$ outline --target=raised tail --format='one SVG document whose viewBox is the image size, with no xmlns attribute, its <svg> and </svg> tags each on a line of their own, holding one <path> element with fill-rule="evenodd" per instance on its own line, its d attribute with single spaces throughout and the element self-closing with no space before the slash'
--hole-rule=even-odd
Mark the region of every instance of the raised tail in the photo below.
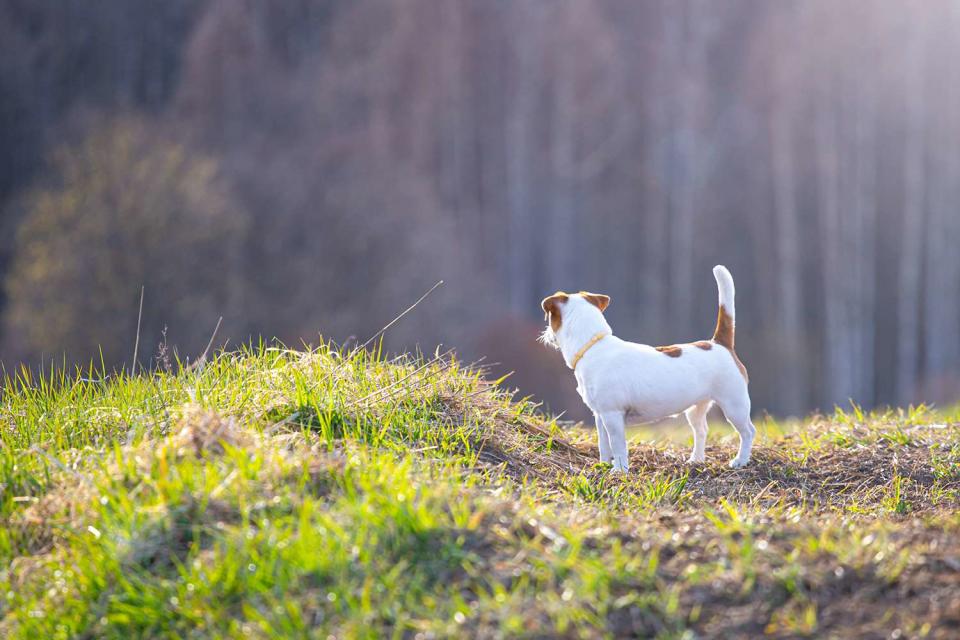
<svg viewBox="0 0 960 640">
<path fill-rule="evenodd" d="M 719 293 L 719 311 L 718 318 L 713 341 L 733 351 L 735 347 L 735 287 L 733 277 L 725 266 L 719 265 L 712 269 L 717 282 Z"/>
</svg>

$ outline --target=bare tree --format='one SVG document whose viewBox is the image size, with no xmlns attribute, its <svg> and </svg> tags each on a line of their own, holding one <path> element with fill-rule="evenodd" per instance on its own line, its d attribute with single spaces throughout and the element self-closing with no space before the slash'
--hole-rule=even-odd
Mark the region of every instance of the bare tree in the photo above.
<svg viewBox="0 0 960 640">
<path fill-rule="evenodd" d="M 921 282 L 923 258 L 923 227 L 925 220 L 925 197 L 926 185 L 925 162 L 926 89 L 924 81 L 925 43 L 924 17 L 913 16 L 914 21 L 907 47 L 904 88 L 906 127 L 904 145 L 904 194 L 898 292 L 898 333 L 897 398 L 902 403 L 915 400 L 919 367 L 919 339 L 921 304 Z"/>
<path fill-rule="evenodd" d="M 667 12 L 667 38 L 670 54 L 680 60 L 680 85 L 673 108 L 675 112 L 674 132 L 675 136 L 671 194 L 671 300 L 672 324 L 684 331 L 688 330 L 692 314 L 694 291 L 694 238 L 698 208 L 703 205 L 699 198 L 703 175 L 704 142 L 700 136 L 702 125 L 701 117 L 704 107 L 706 36 L 706 22 L 712 17 L 713 9 L 691 0 L 686 0 Z"/>
<path fill-rule="evenodd" d="M 792 129 L 792 114 L 784 104 L 774 111 L 771 125 L 772 165 L 774 184 L 774 211 L 777 223 L 778 311 L 778 344 L 782 346 L 781 353 L 794 364 L 781 371 L 780 396 L 782 410 L 791 415 L 797 415 L 802 411 L 803 389 L 803 367 L 798 365 L 804 355 L 800 346 L 803 342 L 802 289 L 799 233 L 800 229 L 799 210 L 796 198 L 796 174 L 794 133 Z"/>
<path fill-rule="evenodd" d="M 929 176 L 926 232 L 924 306 L 925 395 L 936 401 L 950 401 L 960 389 L 960 269 L 960 252 L 956 246 L 960 235 L 960 161 L 952 144 L 938 144 L 928 149 L 929 161 L 927 172 Z M 955 4 L 935 33 L 937 77 L 941 78 L 942 92 L 934 109 L 932 128 L 943 139 L 956 140 L 960 134 L 960 75 L 951 55 L 951 46 L 960 28 L 960 6 Z"/>
<path fill-rule="evenodd" d="M 535 199 L 535 124 L 537 120 L 538 95 L 543 83 L 543 8 L 539 2 L 523 2 L 513 8 L 512 43 L 516 50 L 516 63 L 512 73 L 505 127 L 506 176 L 508 200 L 506 245 L 508 249 L 506 278 L 510 306 L 515 312 L 523 313 L 535 300 L 537 294 L 534 290 L 534 254 L 532 250 L 537 222 Z"/>
<path fill-rule="evenodd" d="M 568 36 L 560 41 L 552 53 L 555 60 L 552 76 L 552 114 L 550 130 L 550 163 L 552 180 L 549 227 L 551 231 L 551 240 L 546 256 L 549 278 L 560 287 L 574 280 L 575 259 L 574 250 L 577 217 L 576 192 L 576 140 L 577 122 L 575 84 L 576 80 L 575 57 L 570 36 L 571 26 L 586 5 L 582 3 L 569 8 L 554 8 L 556 24 L 555 30 Z"/>
</svg>

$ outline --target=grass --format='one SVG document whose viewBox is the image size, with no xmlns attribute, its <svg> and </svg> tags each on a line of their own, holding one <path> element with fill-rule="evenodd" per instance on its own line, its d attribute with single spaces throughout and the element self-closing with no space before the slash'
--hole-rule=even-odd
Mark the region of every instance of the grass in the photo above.
<svg viewBox="0 0 960 640">
<path fill-rule="evenodd" d="M 788 426 L 766 421 L 751 466 L 734 472 L 724 465 L 736 448 L 730 429 L 713 429 L 706 465 L 686 466 L 687 444 L 673 437 L 650 444 L 639 431 L 631 448 L 631 474 L 619 477 L 599 463 L 589 428 L 564 428 L 446 355 L 386 357 L 379 352 L 343 352 L 327 347 L 305 352 L 262 345 L 216 356 L 205 366 L 144 374 L 11 376 L 0 394 L 0 636 L 13 638 L 248 637 L 382 638 L 451 637 L 916 637 L 949 638 L 960 632 L 960 433 L 956 415 L 919 408 L 866 415 L 859 409 Z"/>
</svg>

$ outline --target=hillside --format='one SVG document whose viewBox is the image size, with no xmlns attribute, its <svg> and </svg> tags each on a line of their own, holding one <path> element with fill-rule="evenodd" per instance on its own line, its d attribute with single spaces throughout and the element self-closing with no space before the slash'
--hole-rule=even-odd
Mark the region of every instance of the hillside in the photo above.
<svg viewBox="0 0 960 640">
<path fill-rule="evenodd" d="M 447 356 L 417 357 L 260 347 L 218 356 L 206 364 L 150 374 L 7 379 L 0 401 L 0 636 L 13 638 L 120 637 L 653 637 L 957 637 L 960 633 L 960 427 L 958 417 L 921 410 L 815 418 L 795 431 L 762 422 L 753 465 L 737 472 L 724 466 L 735 447 L 728 428 L 713 429 L 706 466 L 686 466 L 687 446 L 633 442 L 630 475 L 617 477 L 598 464 L 591 431 L 563 428 Z"/>
</svg>

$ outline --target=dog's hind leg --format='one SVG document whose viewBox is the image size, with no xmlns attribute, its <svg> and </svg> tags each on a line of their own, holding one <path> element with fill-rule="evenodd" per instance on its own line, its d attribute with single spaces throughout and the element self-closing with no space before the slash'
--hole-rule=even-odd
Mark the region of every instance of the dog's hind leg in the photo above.
<svg viewBox="0 0 960 640">
<path fill-rule="evenodd" d="M 740 468 L 749 463 L 753 441 L 757 432 L 750 418 L 750 399 L 746 397 L 723 403 L 718 403 L 729 423 L 738 431 L 740 441 L 738 455 L 728 463 L 731 468 Z"/>
<path fill-rule="evenodd" d="M 613 458 L 610 439 L 602 418 L 599 413 L 594 413 L 598 440 L 598 446 L 601 463 L 610 463 Z"/>
<path fill-rule="evenodd" d="M 623 412 L 605 412 L 600 416 L 609 438 L 613 456 L 612 463 L 615 471 L 624 472 L 629 471 L 629 464 L 627 448 L 625 436 L 625 416 Z"/>
<path fill-rule="evenodd" d="M 693 432 L 693 437 L 694 443 L 693 450 L 688 460 L 691 464 L 705 462 L 705 448 L 708 429 L 707 415 L 712 405 L 712 401 L 706 401 L 689 408 L 685 413 L 686 418 Z"/>
</svg>

